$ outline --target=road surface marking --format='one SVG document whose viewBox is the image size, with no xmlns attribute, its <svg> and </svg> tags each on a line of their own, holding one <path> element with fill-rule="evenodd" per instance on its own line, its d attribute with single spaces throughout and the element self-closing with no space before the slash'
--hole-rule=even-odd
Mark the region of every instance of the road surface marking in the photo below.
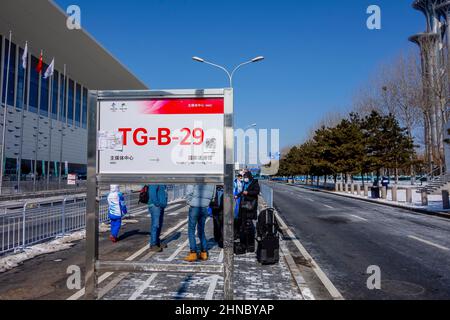
<svg viewBox="0 0 450 320">
<path fill-rule="evenodd" d="M 283 229 L 285 229 L 288 235 L 292 240 L 298 249 L 306 260 L 310 261 L 313 270 L 318 277 L 322 282 L 332 297 L 336 300 L 344 300 L 344 298 L 330 280 L 300 242 L 295 235 L 287 225 L 281 217 L 278 212 L 275 212 L 277 218 L 281 225 Z"/>
<path fill-rule="evenodd" d="M 219 279 L 220 279 L 220 277 L 219 275 L 215 275 L 211 277 L 211 282 L 206 295 L 205 298 L 205 300 L 213 300 L 214 293 Z M 224 252 L 225 251 L 221 250 L 218 260 L 218 264 L 223 263 L 224 256 Z"/>
<path fill-rule="evenodd" d="M 180 212 L 176 212 L 168 214 L 168 216 L 176 216 L 180 214 Z"/>
<path fill-rule="evenodd" d="M 334 209 L 334 207 L 324 204 L 323 204 L 326 208 L 330 209 Z"/>
<path fill-rule="evenodd" d="M 130 300 L 136 300 L 145 290 L 156 278 L 158 274 L 154 273 L 135 291 L 129 299 Z M 171 256 L 166 259 L 166 262 L 171 262 L 187 247 L 189 243 L 189 239 L 188 239 L 180 245 L 172 254 Z M 209 217 L 206 222 L 206 224 L 209 220 Z M 184 230 L 184 228 L 180 231 L 180 232 Z"/>
<path fill-rule="evenodd" d="M 136 290 L 128 300 L 136 300 L 155 279 L 157 277 L 157 273 L 154 273 Z"/>
<path fill-rule="evenodd" d="M 407 236 L 411 239 L 417 240 L 418 241 L 429 245 L 440 249 L 446 251 L 450 251 L 450 249 L 446 247 L 436 244 L 430 241 L 419 238 L 415 236 L 409 235 L 411 236 Z"/>
<path fill-rule="evenodd" d="M 114 288 L 124 279 L 129 275 L 128 271 L 127 273 L 124 273 L 120 274 L 112 280 L 103 288 L 99 291 L 98 298 L 99 300 L 103 298 L 106 294 Z M 150 252 L 146 254 L 146 255 L 139 259 L 140 262 L 144 261 L 144 262 L 148 260 L 153 256 L 156 254 L 154 252 Z"/>
<path fill-rule="evenodd" d="M 165 261 L 169 262 L 173 261 L 181 251 L 183 251 L 185 247 L 189 244 L 189 239 L 187 240 L 173 252 L 173 254 Z"/>
<path fill-rule="evenodd" d="M 137 300 L 138 297 L 142 295 L 142 294 L 148 287 L 156 278 L 158 274 L 157 273 L 153 273 L 138 289 L 134 292 L 128 300 Z M 188 245 L 189 241 L 190 240 L 186 240 L 177 250 L 165 261 L 169 262 L 173 261 L 180 252 Z"/>
<path fill-rule="evenodd" d="M 360 217 L 356 215 L 351 214 L 350 216 L 351 216 L 362 221 L 363 221 L 367 222 L 368 220 L 364 218 Z"/>
<path fill-rule="evenodd" d="M 165 232 L 162 236 L 162 238 L 166 238 L 167 237 L 172 233 L 180 228 L 185 224 L 187 223 L 188 219 L 185 219 L 179 223 L 175 226 Z M 125 261 L 131 261 L 135 259 L 150 248 L 148 244 L 142 248 L 126 259 Z M 66 299 L 69 300 L 77 300 L 81 298 L 85 293 L 85 288 L 83 288 L 68 298 Z M 115 273 L 111 272 L 108 272 L 101 275 L 98 279 L 98 284 L 102 283 L 105 280 Z"/>
<path fill-rule="evenodd" d="M 131 217 L 135 217 L 140 216 L 144 214 L 149 214 L 148 207 L 146 208 L 131 214 L 128 215 Z M 167 212 L 177 207 L 181 203 L 173 203 L 175 204 L 170 204 L 165 210 L 165 212 Z"/>
<path fill-rule="evenodd" d="M 311 202 L 316 202 L 314 200 L 310 198 L 307 198 L 305 199 Z"/>
</svg>

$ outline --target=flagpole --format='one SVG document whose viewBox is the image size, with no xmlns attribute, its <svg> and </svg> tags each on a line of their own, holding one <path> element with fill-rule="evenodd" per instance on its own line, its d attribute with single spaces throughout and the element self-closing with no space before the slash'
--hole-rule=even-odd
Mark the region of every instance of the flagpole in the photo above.
<svg viewBox="0 0 450 320">
<path fill-rule="evenodd" d="M 28 76 L 28 42 L 26 42 L 24 52 L 25 50 L 24 55 L 22 58 L 24 57 L 26 52 L 26 65 L 22 63 L 22 66 L 27 68 L 24 68 L 23 93 L 22 105 L 21 116 L 21 131 L 20 138 L 21 136 L 19 155 L 19 161 L 18 176 L 17 180 L 18 192 L 20 192 L 20 188 L 22 171 L 23 146 L 23 142 L 24 122 L 24 112 L 26 96 L 26 84 L 29 77 Z"/>
<path fill-rule="evenodd" d="M 60 152 L 59 171 L 59 181 L 58 179 L 59 188 L 61 188 L 62 172 L 62 167 L 63 147 L 64 135 L 65 121 L 61 121 L 61 139 Z M 67 91 L 67 87 L 66 68 L 66 64 L 64 64 L 64 87 L 63 102 L 61 106 L 60 104 L 60 110 L 65 107 L 66 105 L 65 100 L 66 102 Z M 60 111 L 60 115 L 61 114 L 65 114 L 63 113 Z"/>
<path fill-rule="evenodd" d="M 1 155 L 0 178 L 0 195 L 3 194 L 3 179 L 5 168 L 5 149 L 6 136 L 7 114 L 8 113 L 7 106 L 8 100 L 9 78 L 10 64 L 11 54 L 12 32 L 11 30 L 9 33 L 9 43 L 7 64 L 6 79 L 6 87 L 5 100 L 3 114 L 3 121 L 2 140 Z"/>
<path fill-rule="evenodd" d="M 49 81 L 50 85 L 50 91 L 49 89 L 50 94 L 49 115 L 49 122 L 50 126 L 49 133 L 50 131 L 49 138 L 49 148 L 47 168 L 47 190 L 49 190 L 50 180 L 50 165 L 51 161 L 52 141 L 53 121 L 52 122 L 53 101 L 53 84 L 54 78 L 53 80 L 54 74 L 54 59 L 53 57 L 52 64 L 53 64 L 51 68 L 52 68 Z"/>
<path fill-rule="evenodd" d="M 39 70 L 38 75 L 39 73 L 39 82 L 38 86 L 39 90 L 38 95 L 38 100 L 37 121 L 37 125 L 35 143 L 35 153 L 34 168 L 33 187 L 35 193 L 36 191 L 36 184 L 37 168 L 38 148 L 39 133 L 40 121 L 40 115 L 41 95 L 41 90 L 42 92 L 41 85 L 42 85 L 41 72 L 43 70 Z M 43 55 L 43 50 L 41 50 L 41 53 L 40 60 Z"/>
<path fill-rule="evenodd" d="M 50 126 L 49 131 L 49 144 L 48 151 L 47 172 L 47 190 L 49 190 L 50 178 L 50 169 L 51 149 L 51 145 L 52 125 L 52 119 L 51 115 L 52 107 L 52 85 L 53 87 L 52 79 L 52 75 L 48 81 L 49 81 L 50 91 L 49 89 L 50 95 L 49 114 L 49 122 Z"/>
</svg>

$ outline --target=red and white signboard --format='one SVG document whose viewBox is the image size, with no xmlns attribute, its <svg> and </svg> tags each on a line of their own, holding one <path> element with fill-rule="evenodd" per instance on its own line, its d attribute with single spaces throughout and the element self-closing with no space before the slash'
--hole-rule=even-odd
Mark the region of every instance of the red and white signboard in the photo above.
<svg viewBox="0 0 450 320">
<path fill-rule="evenodd" d="M 181 99 L 158 99 L 123 101 L 101 101 L 99 105 L 99 130 L 98 134 L 99 174 L 224 174 L 224 98 Z"/>
<path fill-rule="evenodd" d="M 77 183 L 77 175 L 75 174 L 69 174 L 67 177 L 67 184 L 70 185 L 76 185 Z"/>
</svg>

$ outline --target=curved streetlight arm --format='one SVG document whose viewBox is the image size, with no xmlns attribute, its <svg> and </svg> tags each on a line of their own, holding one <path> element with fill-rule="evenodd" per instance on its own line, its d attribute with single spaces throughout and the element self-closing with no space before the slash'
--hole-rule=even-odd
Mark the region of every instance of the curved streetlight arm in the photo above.
<svg viewBox="0 0 450 320">
<path fill-rule="evenodd" d="M 232 86 L 232 74 L 230 74 L 230 72 L 225 68 L 221 66 L 210 62 L 205 60 L 204 62 L 203 60 L 203 63 L 213 66 L 222 70 L 226 73 L 229 79 L 230 83 L 230 89 Z"/>
<path fill-rule="evenodd" d="M 251 60 L 243 63 L 242 63 L 235 68 L 232 72 L 230 78 L 230 87 L 232 87 L 233 79 L 235 73 L 242 67 L 248 64 L 250 64 L 254 62 Z"/>
<path fill-rule="evenodd" d="M 198 62 L 207 64 L 220 69 L 226 73 L 229 79 L 230 88 L 234 87 L 233 86 L 233 78 L 235 73 L 242 67 L 248 64 L 249 64 L 263 60 L 264 60 L 264 56 L 259 56 L 253 59 L 246 62 L 242 63 L 236 67 L 234 69 L 231 73 L 225 68 L 219 65 L 205 60 L 199 57 L 195 56 L 192 59 Z"/>
</svg>

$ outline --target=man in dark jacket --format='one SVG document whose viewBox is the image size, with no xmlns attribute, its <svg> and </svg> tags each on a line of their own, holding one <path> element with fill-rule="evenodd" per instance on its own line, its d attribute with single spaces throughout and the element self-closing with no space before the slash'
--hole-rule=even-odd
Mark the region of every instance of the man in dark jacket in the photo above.
<svg viewBox="0 0 450 320">
<path fill-rule="evenodd" d="M 255 252 L 255 229 L 253 221 L 257 219 L 258 199 L 260 192 L 260 186 L 258 180 L 254 179 L 250 171 L 244 174 L 244 184 L 242 193 L 240 195 L 241 199 L 240 203 L 239 218 L 240 247 L 247 252 Z"/>
</svg>

